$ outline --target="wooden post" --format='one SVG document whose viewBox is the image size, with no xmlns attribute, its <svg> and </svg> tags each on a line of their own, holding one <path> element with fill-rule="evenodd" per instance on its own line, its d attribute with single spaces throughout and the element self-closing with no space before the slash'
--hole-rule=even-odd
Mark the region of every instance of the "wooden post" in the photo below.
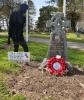
<svg viewBox="0 0 84 100">
<path fill-rule="evenodd" d="M 26 42 L 28 42 L 29 32 L 28 28 L 29 30 L 29 25 L 28 27 L 29 23 L 28 25 L 29 21 L 28 18 L 29 20 L 28 16 L 29 18 L 28 14 L 28 10 L 27 9 L 26 16 Z"/>
<path fill-rule="evenodd" d="M 28 31 L 29 27 L 28 28 L 29 25 L 29 20 L 28 16 L 29 18 L 28 14 L 28 10 L 27 9 L 26 16 L 26 42 L 28 42 L 29 34 L 29 29 Z M 27 3 L 28 5 L 28 0 Z"/>
<path fill-rule="evenodd" d="M 66 33 L 64 31 L 64 49 L 66 57 L 65 56 L 66 60 L 68 60 L 67 51 L 67 42 L 66 37 Z M 66 0 L 63 0 L 63 8 L 64 18 L 66 21 Z"/>
<path fill-rule="evenodd" d="M 64 0 L 63 3 L 63 9 L 64 17 L 66 17 L 66 0 Z"/>
</svg>

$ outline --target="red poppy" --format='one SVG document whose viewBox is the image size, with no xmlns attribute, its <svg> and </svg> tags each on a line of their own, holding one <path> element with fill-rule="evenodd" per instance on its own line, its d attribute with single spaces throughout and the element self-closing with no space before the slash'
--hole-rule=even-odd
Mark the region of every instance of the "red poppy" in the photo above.
<svg viewBox="0 0 84 100">
<path fill-rule="evenodd" d="M 56 57 L 53 57 L 48 60 L 48 62 L 47 66 L 49 70 L 52 75 L 62 75 L 63 73 L 66 69 L 66 67 L 67 67 L 64 59 L 60 57 L 59 59 L 56 55 Z"/>
</svg>

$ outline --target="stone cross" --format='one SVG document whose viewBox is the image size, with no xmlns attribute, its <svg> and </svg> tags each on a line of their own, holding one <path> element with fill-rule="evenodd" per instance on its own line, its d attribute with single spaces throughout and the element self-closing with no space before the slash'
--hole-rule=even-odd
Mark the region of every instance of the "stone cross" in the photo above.
<svg viewBox="0 0 84 100">
<path fill-rule="evenodd" d="M 50 43 L 48 51 L 48 58 L 53 57 L 57 55 L 59 55 L 65 59 L 66 61 L 67 59 L 67 45 L 66 38 L 66 34 L 64 30 L 64 14 L 60 12 L 57 12 L 51 19 L 48 27 L 52 28 L 51 29 L 50 39 Z"/>
</svg>

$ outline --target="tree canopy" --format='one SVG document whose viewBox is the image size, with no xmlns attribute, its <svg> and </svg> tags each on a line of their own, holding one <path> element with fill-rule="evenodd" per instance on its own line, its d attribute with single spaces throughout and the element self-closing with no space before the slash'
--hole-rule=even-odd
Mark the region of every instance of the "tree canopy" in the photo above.
<svg viewBox="0 0 84 100">
<path fill-rule="evenodd" d="M 72 30 L 75 31 L 75 28 L 77 20 L 79 20 L 80 16 L 80 14 L 82 11 L 83 10 L 84 12 L 84 2 L 83 4 L 84 0 L 66 0 L 66 7 L 67 7 L 66 11 L 67 15 L 66 13 L 68 19 L 72 21 L 71 22 Z M 55 2 L 53 3 L 57 2 L 58 6 L 58 11 L 63 11 L 63 0 L 48 0 L 52 3 Z"/>
<path fill-rule="evenodd" d="M 0 12 L 0 16 L 1 20 L 4 15 L 4 17 L 9 19 L 9 17 L 12 11 L 18 10 L 20 6 L 20 4 L 22 4 L 22 2 L 21 2 L 22 0 L 4 0 L 4 3 L 3 1 L 3 0 L 0 1 L 3 2 L 1 3 L 0 3 L 1 5 L 3 3 L 3 4 L 4 4 L 2 8 L 1 6 Z M 34 16 L 36 12 L 34 4 L 32 0 L 28 0 L 28 4 L 29 18 L 29 25 L 32 25 L 33 16 Z M 24 3 L 25 3 L 25 2 L 24 1 Z M 8 21 L 7 22 L 8 24 Z"/>
<path fill-rule="evenodd" d="M 37 27 L 39 30 L 40 31 L 45 31 L 46 26 L 46 22 L 51 19 L 52 15 L 52 13 L 57 11 L 57 8 L 50 6 L 44 6 L 46 7 L 42 7 L 40 10 L 40 17 L 38 18 Z"/>
</svg>

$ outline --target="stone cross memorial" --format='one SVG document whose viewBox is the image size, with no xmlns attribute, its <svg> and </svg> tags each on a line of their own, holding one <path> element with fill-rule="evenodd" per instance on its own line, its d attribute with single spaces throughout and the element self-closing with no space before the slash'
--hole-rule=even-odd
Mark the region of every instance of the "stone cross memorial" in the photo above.
<svg viewBox="0 0 84 100">
<path fill-rule="evenodd" d="M 60 12 L 57 12 L 51 19 L 49 23 L 49 26 L 47 26 L 51 28 L 51 35 L 50 33 L 51 37 L 50 35 L 50 41 L 48 53 L 48 58 L 53 57 L 57 55 L 59 55 L 65 59 L 66 61 L 67 59 L 67 45 L 66 38 L 66 34 L 64 30 L 64 25 L 65 27 L 64 22 L 65 22 L 64 19 L 64 14 Z"/>
</svg>

